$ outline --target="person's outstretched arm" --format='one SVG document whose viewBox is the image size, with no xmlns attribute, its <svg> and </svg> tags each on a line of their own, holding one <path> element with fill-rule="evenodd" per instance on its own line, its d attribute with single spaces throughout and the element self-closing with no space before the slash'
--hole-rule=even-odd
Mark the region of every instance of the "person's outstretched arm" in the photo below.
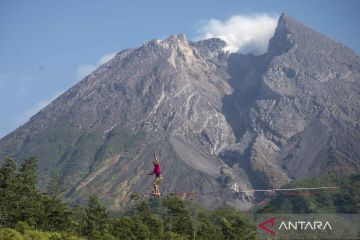
<svg viewBox="0 0 360 240">
<path fill-rule="evenodd" d="M 156 153 L 154 153 L 154 158 L 157 163 L 158 161 L 156 155 Z"/>
<path fill-rule="evenodd" d="M 148 175 L 153 175 L 154 173 L 154 169 L 152 172 L 145 174 Z"/>
</svg>

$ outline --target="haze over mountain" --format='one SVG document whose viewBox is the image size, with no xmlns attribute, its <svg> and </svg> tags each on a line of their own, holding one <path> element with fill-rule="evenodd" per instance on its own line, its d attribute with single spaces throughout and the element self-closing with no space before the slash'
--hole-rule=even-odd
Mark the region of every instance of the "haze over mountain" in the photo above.
<svg viewBox="0 0 360 240">
<path fill-rule="evenodd" d="M 183 34 L 174 35 L 162 41 L 152 40 L 137 48 L 124 50 L 60 96 L 15 131 L 0 140 L 0 155 L 13 157 L 20 161 L 30 154 L 38 155 L 40 162 L 40 185 L 44 186 L 52 172 L 59 172 L 64 184 L 69 190 L 66 196 L 72 200 L 81 199 L 91 191 L 97 192 L 115 208 L 122 205 L 122 197 L 132 192 L 149 192 L 151 178 L 144 175 L 151 170 L 151 161 L 154 151 L 158 152 L 164 174 L 164 183 L 171 192 L 200 192 L 200 202 L 208 206 L 215 206 L 225 201 L 245 210 L 262 198 L 251 193 L 233 193 L 237 191 L 261 188 L 279 187 L 294 179 L 312 177 L 327 173 L 347 174 L 360 171 L 360 58 L 350 49 L 299 23 L 287 15 L 282 14 L 274 35 L 270 41 L 267 53 L 259 56 L 230 53 L 222 50 L 227 46 L 224 41 L 214 38 L 196 42 L 188 41 Z M 120 197 L 110 197 L 107 192 Z"/>
</svg>

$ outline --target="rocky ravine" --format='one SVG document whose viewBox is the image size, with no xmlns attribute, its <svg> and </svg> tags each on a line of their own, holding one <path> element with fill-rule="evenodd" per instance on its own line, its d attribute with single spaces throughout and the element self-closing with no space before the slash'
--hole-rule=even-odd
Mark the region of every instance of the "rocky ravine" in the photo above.
<svg viewBox="0 0 360 240">
<path fill-rule="evenodd" d="M 83 200 L 90 190 L 96 192 L 114 208 L 124 205 L 123 197 L 132 192 L 148 192 L 151 179 L 143 174 L 151 170 L 151 158 L 154 151 L 158 152 L 163 166 L 165 183 L 168 190 L 176 192 L 196 192 L 200 194 L 197 199 L 206 206 L 216 206 L 225 201 L 241 209 L 249 208 L 262 197 L 249 193 L 234 193 L 234 191 L 281 186 L 294 178 L 305 178 L 330 172 L 347 173 L 360 171 L 360 146 L 360 58 L 350 49 L 325 37 L 283 14 L 280 18 L 274 37 L 270 41 L 268 52 L 260 56 L 224 53 L 225 42 L 216 38 L 192 43 L 182 34 L 172 36 L 163 41 L 153 40 L 136 49 L 127 49 L 117 54 L 115 58 L 103 65 L 39 112 L 26 123 L 0 141 L 0 154 L 14 157 L 20 161 L 29 154 L 36 154 L 40 160 L 40 185 L 44 186 L 51 172 L 59 172 L 68 191 L 66 197 L 72 200 Z"/>
</svg>

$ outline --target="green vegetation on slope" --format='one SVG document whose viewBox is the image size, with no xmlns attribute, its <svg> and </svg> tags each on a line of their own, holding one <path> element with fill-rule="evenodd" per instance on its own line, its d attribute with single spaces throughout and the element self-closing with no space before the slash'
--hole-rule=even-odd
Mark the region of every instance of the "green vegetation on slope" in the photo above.
<svg viewBox="0 0 360 240">
<path fill-rule="evenodd" d="M 112 157 L 119 153 L 123 152 L 127 153 L 135 150 L 138 145 L 145 139 L 145 133 L 141 131 L 135 134 L 131 130 L 118 127 L 115 127 L 107 136 L 105 144 L 98 151 L 96 156 L 96 160 L 99 161 Z"/>
<path fill-rule="evenodd" d="M 101 167 L 105 160 L 114 157 L 120 157 L 125 160 L 132 159 L 137 153 L 146 136 L 143 131 L 134 132 L 133 130 L 117 126 L 107 132 L 103 129 L 84 129 L 66 126 L 58 126 L 37 137 L 28 142 L 18 151 L 16 145 L 12 145 L 5 149 L 0 149 L 0 156 L 10 156 L 16 159 L 20 162 L 30 155 L 36 155 L 39 160 L 39 186 L 44 190 L 52 174 L 58 174 L 64 186 L 69 189 L 90 173 L 97 170 Z"/>
<path fill-rule="evenodd" d="M 327 186 L 339 186 L 339 189 L 315 190 L 307 190 L 292 192 L 282 192 L 269 202 L 264 208 L 260 209 L 260 212 L 283 213 L 350 213 L 348 214 L 356 213 L 360 213 L 360 175 L 344 176 L 342 177 L 329 175 L 305 180 L 295 180 L 283 187 L 284 188 L 310 187 Z"/>
</svg>

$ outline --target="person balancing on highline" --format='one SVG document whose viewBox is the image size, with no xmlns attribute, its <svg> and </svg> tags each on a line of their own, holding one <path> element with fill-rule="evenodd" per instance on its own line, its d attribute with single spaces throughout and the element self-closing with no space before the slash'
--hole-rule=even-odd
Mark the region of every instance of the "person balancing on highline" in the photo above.
<svg viewBox="0 0 360 240">
<path fill-rule="evenodd" d="M 153 184 L 154 190 L 153 195 L 160 196 L 159 183 L 162 177 L 161 174 L 161 168 L 156 156 L 156 153 L 154 153 L 154 161 L 153 159 L 154 170 L 150 173 L 146 174 L 148 175 L 152 175 L 155 174 L 155 178 L 153 182 Z"/>
</svg>

